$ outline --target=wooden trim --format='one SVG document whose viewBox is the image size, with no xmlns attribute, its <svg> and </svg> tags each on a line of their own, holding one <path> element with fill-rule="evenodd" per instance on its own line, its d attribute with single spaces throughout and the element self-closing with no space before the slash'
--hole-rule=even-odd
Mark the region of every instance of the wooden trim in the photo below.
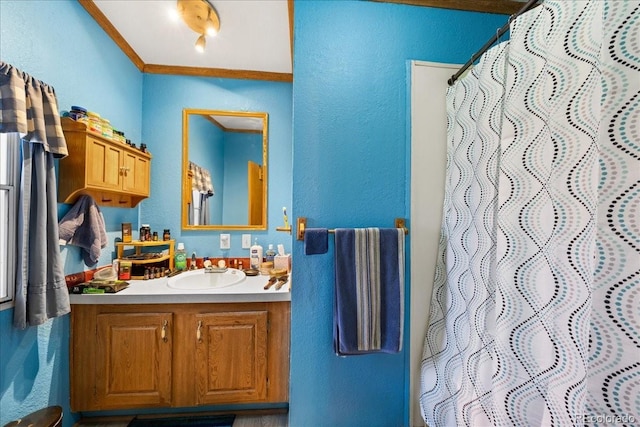
<svg viewBox="0 0 640 427">
<path fill-rule="evenodd" d="M 128 43 L 96 5 L 93 0 L 77 0 L 81 5 L 107 34 L 120 48 L 140 71 L 143 71 L 144 65 L 143 61 Z"/>
<path fill-rule="evenodd" d="M 215 68 L 176 66 L 168 66 L 156 64 L 145 64 L 142 71 L 146 73 L 155 74 L 165 74 L 210 77 L 240 79 L 261 80 L 279 82 L 293 82 L 293 77 L 292 73 L 267 72 L 246 70 L 239 70 Z"/>
<path fill-rule="evenodd" d="M 511 0 L 371 0 L 369 1 L 377 2 L 403 4 L 418 6 L 441 8 L 492 13 L 510 15 L 518 12 L 523 6 L 522 2 Z"/>
<path fill-rule="evenodd" d="M 288 7 L 289 23 L 290 43 L 291 65 L 293 71 L 294 55 L 294 0 L 288 0 Z"/>
</svg>

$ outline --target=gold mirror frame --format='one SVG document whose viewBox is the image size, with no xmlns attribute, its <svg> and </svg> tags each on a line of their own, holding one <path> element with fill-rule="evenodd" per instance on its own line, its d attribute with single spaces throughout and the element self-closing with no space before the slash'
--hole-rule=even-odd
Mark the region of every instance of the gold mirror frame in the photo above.
<svg viewBox="0 0 640 427">
<path fill-rule="evenodd" d="M 182 167 L 181 224 L 182 230 L 267 230 L 268 172 L 268 113 L 262 112 L 253 112 L 218 110 L 194 109 L 183 109 L 182 125 Z M 261 223 L 253 225 L 235 224 L 227 224 L 193 225 L 189 224 L 189 205 L 191 197 L 191 185 L 189 177 L 189 115 L 214 116 L 220 116 L 244 118 L 257 118 L 262 120 L 262 202 Z"/>
</svg>

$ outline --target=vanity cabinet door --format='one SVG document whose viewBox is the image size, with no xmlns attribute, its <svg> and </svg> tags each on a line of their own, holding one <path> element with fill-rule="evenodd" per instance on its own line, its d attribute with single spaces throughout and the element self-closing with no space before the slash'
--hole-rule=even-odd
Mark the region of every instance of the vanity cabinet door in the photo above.
<svg viewBox="0 0 640 427">
<path fill-rule="evenodd" d="M 150 192 L 150 163 L 148 159 L 129 152 L 125 152 L 124 155 L 122 173 L 123 178 L 122 189 L 127 192 L 148 196 Z"/>
<path fill-rule="evenodd" d="M 102 409 L 154 406 L 169 406 L 171 402 L 172 376 L 172 336 L 173 314 L 164 312 L 148 312 L 144 313 L 128 312 L 99 313 L 96 318 L 97 344 L 96 348 L 95 393 L 96 405 Z"/>
<path fill-rule="evenodd" d="M 95 138 L 89 137 L 87 139 L 87 166 L 86 170 L 87 178 L 87 185 L 112 190 L 119 190 L 121 187 L 121 165 L 123 161 L 123 152 L 116 147 Z"/>
<path fill-rule="evenodd" d="M 227 312 L 207 313 L 195 315 L 196 327 L 196 386 L 197 404 L 229 403 L 266 400 L 267 394 L 267 332 L 268 311 Z"/>
</svg>

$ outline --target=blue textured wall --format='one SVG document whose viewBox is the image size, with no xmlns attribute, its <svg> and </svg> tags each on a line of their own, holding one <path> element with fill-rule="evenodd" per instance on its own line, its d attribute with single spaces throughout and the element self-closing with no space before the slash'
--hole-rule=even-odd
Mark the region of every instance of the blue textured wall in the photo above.
<svg viewBox="0 0 640 427">
<path fill-rule="evenodd" d="M 254 133 L 227 132 L 225 136 L 225 165 L 224 170 L 225 174 L 224 183 L 224 224 L 249 224 L 247 191 L 248 183 L 248 160 L 262 166 L 263 142 L 262 134 Z M 290 188 L 284 189 L 290 193 Z M 290 244 L 286 245 L 290 249 Z"/>
<path fill-rule="evenodd" d="M 502 16 L 361 1 L 300 1 L 295 3 L 293 215 L 308 217 L 308 227 L 342 227 L 393 226 L 394 217 L 409 217 L 409 162 L 410 136 L 408 132 L 408 59 L 453 63 L 463 63 L 506 20 Z M 302 242 L 295 242 L 293 252 L 292 325 L 290 426 L 374 427 L 404 426 L 408 424 L 408 349 L 397 355 L 334 356 L 332 344 L 333 265 L 333 238 L 327 255 L 304 256 Z"/>
<path fill-rule="evenodd" d="M 282 224 L 282 206 L 291 207 L 292 109 L 292 83 L 287 83 L 148 74 L 144 76 L 143 115 L 143 139 L 147 141 L 153 155 L 152 172 L 152 195 L 142 203 L 141 216 L 145 223 L 158 224 L 157 229 L 171 228 L 172 238 L 184 243 L 187 253 L 195 252 L 200 256 L 218 257 L 222 256 L 249 257 L 248 249 L 241 249 L 241 232 L 222 231 L 231 234 L 231 248 L 228 252 L 219 250 L 219 232 L 205 231 L 180 231 L 180 192 L 182 128 L 182 108 L 263 112 L 268 112 L 269 140 L 269 158 L 268 182 L 269 194 L 267 219 L 269 231 L 251 231 L 252 239 L 256 237 L 261 245 L 266 248 L 268 244 L 284 244 L 288 253 L 291 248 L 291 235 L 275 231 L 275 227 Z M 154 151 L 154 145 L 162 148 Z"/>
<path fill-rule="evenodd" d="M 210 213 L 209 217 L 213 224 L 221 223 L 223 214 L 223 206 L 222 202 L 225 193 L 218 183 L 222 182 L 224 175 L 224 133 L 219 127 L 214 125 L 203 116 L 191 115 L 189 119 L 189 139 L 190 143 L 189 152 L 189 158 L 198 165 L 208 170 L 211 175 L 212 183 L 215 188 L 215 193 L 216 197 L 210 199 Z"/>
</svg>

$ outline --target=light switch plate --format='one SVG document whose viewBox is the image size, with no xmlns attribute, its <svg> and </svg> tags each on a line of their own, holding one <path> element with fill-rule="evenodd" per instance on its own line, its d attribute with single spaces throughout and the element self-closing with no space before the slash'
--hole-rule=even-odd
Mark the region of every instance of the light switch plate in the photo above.
<svg viewBox="0 0 640 427">
<path fill-rule="evenodd" d="M 251 234 L 242 234 L 242 249 L 250 249 L 251 245 Z"/>
<path fill-rule="evenodd" d="M 230 234 L 220 234 L 220 249 L 226 250 L 230 249 Z"/>
</svg>

